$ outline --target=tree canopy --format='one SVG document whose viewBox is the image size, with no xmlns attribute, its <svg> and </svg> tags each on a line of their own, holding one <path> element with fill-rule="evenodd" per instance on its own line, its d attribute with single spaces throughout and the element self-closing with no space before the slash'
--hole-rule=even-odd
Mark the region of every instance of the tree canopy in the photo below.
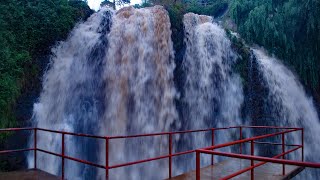
<svg viewBox="0 0 320 180">
<path fill-rule="evenodd" d="M 320 75 L 320 32 L 320 2 L 317 0 L 303 0 L 305 1 L 296 0 L 231 0 L 231 15 L 238 27 L 240 33 L 248 42 L 252 42 L 263 46 L 276 55 L 297 72 L 304 84 L 315 91 L 320 89 L 319 81 Z"/>
<path fill-rule="evenodd" d="M 105 0 L 103 1 L 102 1 L 100 5 L 101 7 L 107 5 L 114 8 L 115 10 L 116 8 L 116 6 L 122 6 L 126 4 L 130 4 L 130 0 Z"/>
<path fill-rule="evenodd" d="M 39 68 L 36 62 L 38 56 L 49 52 L 50 48 L 56 42 L 65 39 L 70 31 L 74 26 L 76 22 L 89 16 L 92 12 L 85 2 L 78 0 L 46 0 L 42 1 L 36 0 L 2 0 L 0 3 L 0 47 L 1 45 L 0 54 L 0 128 L 16 126 L 16 122 L 13 110 L 17 99 L 20 96 L 22 89 L 26 88 L 29 84 L 34 82 L 33 79 L 39 79 Z"/>
</svg>

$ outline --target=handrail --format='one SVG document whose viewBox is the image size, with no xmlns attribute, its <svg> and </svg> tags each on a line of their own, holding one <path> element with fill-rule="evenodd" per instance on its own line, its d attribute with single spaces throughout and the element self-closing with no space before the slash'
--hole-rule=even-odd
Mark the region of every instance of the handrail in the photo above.
<svg viewBox="0 0 320 180">
<path fill-rule="evenodd" d="M 268 162 L 261 162 L 259 163 L 258 163 L 253 166 L 248 167 L 232 174 L 227 176 L 221 179 L 225 180 L 230 179 L 237 176 L 250 170 L 263 165 L 267 163 Z M 284 153 L 282 153 L 271 158 L 278 158 L 284 155 L 288 154 L 297 150 L 301 148 L 302 147 L 298 147 L 294 148 Z"/>
<path fill-rule="evenodd" d="M 33 148 L 23 148 L 25 149 L 21 149 L 9 150 L 1 150 L 0 153 L 1 154 L 13 153 L 18 152 L 22 152 L 36 150 Z"/>
<path fill-rule="evenodd" d="M 240 126 L 243 128 L 253 128 L 257 129 L 255 128 L 270 129 L 292 129 L 301 130 L 304 128 L 290 127 L 285 127 L 271 126 Z"/>
<path fill-rule="evenodd" d="M 227 146 L 239 144 L 251 141 L 255 141 L 254 140 L 266 138 L 278 135 L 285 133 L 285 134 L 288 133 L 297 131 L 299 130 L 294 129 L 293 130 L 289 130 L 281 132 L 274 133 L 270 134 L 263 135 L 250 138 L 239 140 L 231 142 L 226 143 L 213 146 L 202 148 L 201 149 L 208 150 L 219 149 L 217 148 L 227 147 Z"/>
<path fill-rule="evenodd" d="M 29 127 L 25 128 L 12 128 L 0 129 L 0 132 L 13 131 L 17 131 L 28 130 L 32 130 L 36 129 L 32 127 Z"/>
<path fill-rule="evenodd" d="M 71 160 L 81 163 L 93 166 L 100 168 L 103 168 L 104 170 L 105 166 L 103 165 L 101 165 L 94 163 L 88 161 L 75 158 L 69 156 L 63 155 L 56 153 L 52 152 L 42 149 L 38 148 L 37 150 L 44 153 L 50 154 L 56 156 L 65 158 Z"/>
<path fill-rule="evenodd" d="M 41 128 L 36 128 L 37 130 L 49 132 L 61 134 L 71 135 L 75 136 L 88 137 L 92 138 L 105 139 L 105 136 L 100 136 L 88 134 L 78 133 L 69 132 L 65 131 L 60 131 L 47 129 Z"/>
<path fill-rule="evenodd" d="M 274 145 L 282 145 L 282 143 L 276 143 L 266 142 L 254 141 L 255 144 L 259 144 Z M 286 146 L 293 146 L 298 147 L 296 146 L 300 146 L 302 145 L 294 144 L 286 144 Z M 248 143 L 250 142 L 246 142 L 244 143 Z"/>
<path fill-rule="evenodd" d="M 151 133 L 147 134 L 141 134 L 122 136 L 102 136 L 87 134 L 61 131 L 35 127 L 21 128 L 16 128 L 0 129 L 0 133 L 3 132 L 11 131 L 34 130 L 34 148 L 15 150 L 10 150 L 0 151 L 0 154 L 7 153 L 19 152 L 24 151 L 34 151 L 34 165 L 37 169 L 37 151 L 57 156 L 62 158 L 62 178 L 64 178 L 64 159 L 68 159 L 74 161 L 85 164 L 104 169 L 106 170 L 106 180 L 109 176 L 109 170 L 111 169 L 143 163 L 157 160 L 162 159 L 169 158 L 169 171 L 168 175 L 170 179 L 172 176 L 172 157 L 188 154 L 196 152 L 196 153 L 209 151 L 212 155 L 212 159 L 211 164 L 213 164 L 213 153 L 211 152 L 217 153 L 213 149 L 229 146 L 229 145 L 240 144 L 251 141 L 252 143 L 262 143 L 276 145 L 287 145 L 283 143 L 281 144 L 277 143 L 259 142 L 253 142 L 255 140 L 273 136 L 296 131 L 303 130 L 302 128 L 276 127 L 272 126 L 233 126 L 229 127 L 217 128 L 213 128 L 194 130 L 190 130 L 170 132 Z M 134 138 L 143 137 L 151 137 L 153 136 L 168 136 L 169 146 L 169 150 L 168 154 L 164 155 L 141 160 L 135 161 L 109 166 L 109 140 L 114 139 Z M 106 164 L 104 165 L 98 164 L 81 159 L 76 158 L 68 156 L 64 154 L 65 144 L 64 137 L 66 135 L 85 137 L 101 139 L 105 139 L 106 145 Z M 200 132 L 211 132 L 212 136 L 212 146 L 210 146 L 200 150 L 200 151 L 195 149 L 179 152 L 172 153 L 172 136 L 176 134 L 191 133 L 198 133 Z M 43 131 L 53 133 L 61 134 L 62 136 L 61 153 L 57 153 L 42 149 L 37 148 L 37 131 Z M 231 129 L 240 129 L 240 135 L 239 140 L 227 143 L 216 145 L 214 145 L 214 135 L 215 131 L 224 130 L 228 130 Z M 278 129 L 285 130 L 287 131 L 273 133 L 255 137 L 244 139 L 242 139 L 242 128 L 253 128 L 274 129 Z M 303 145 L 289 145 L 287 146 L 296 146 L 303 149 Z M 242 152 L 242 148 L 240 145 L 240 152 Z"/>
<path fill-rule="evenodd" d="M 259 156 L 245 155 L 238 154 L 232 153 L 220 152 L 203 150 L 199 150 L 200 152 L 208 154 L 212 154 L 221 155 L 229 157 L 244 159 L 253 160 L 270 162 L 275 163 L 282 164 L 286 164 L 300 166 L 314 168 L 320 168 L 320 163 L 306 162 L 296 161 L 290 160 L 278 159 L 266 157 Z"/>
<path fill-rule="evenodd" d="M 172 134 L 178 134 L 187 133 L 200 132 L 209 131 L 213 129 L 216 130 L 224 130 L 238 128 L 240 127 L 245 128 L 259 128 L 278 129 L 294 129 L 301 130 L 302 128 L 285 127 L 267 126 L 229 126 L 231 127 L 215 128 L 211 128 L 195 130 L 176 131 L 170 132 L 151 133 L 147 134 L 140 134 L 124 136 L 109 136 L 110 140 L 111 139 L 130 138 L 148 136 L 167 135 L 171 133 Z M 80 133 L 76 133 L 65 131 L 54 130 L 42 128 L 34 127 L 28 127 L 24 128 L 10 128 L 0 129 L 0 132 L 7 131 L 13 131 L 28 130 L 32 130 L 36 129 L 38 130 L 56 133 L 60 134 L 63 133 L 69 135 L 79 136 L 97 138 L 103 139 L 107 136 L 101 136 L 88 134 Z"/>
<path fill-rule="evenodd" d="M 275 128 L 278 129 L 285 129 L 285 131 L 276 132 L 276 133 L 267 134 L 235 141 L 217 145 L 199 149 L 196 150 L 196 180 L 200 180 L 200 154 L 203 153 L 207 154 L 224 156 L 229 157 L 251 160 L 251 166 L 234 173 L 221 179 L 229 179 L 248 171 L 251 170 L 251 180 L 255 179 L 254 178 L 254 168 L 262 165 L 268 162 L 280 163 L 284 165 L 282 165 L 282 174 L 285 175 L 285 164 L 300 165 L 306 167 L 313 167 L 320 168 L 320 163 L 310 163 L 302 162 L 304 158 L 304 153 L 303 148 L 304 150 L 304 145 L 303 128 L 290 128 L 284 127 L 286 128 Z M 278 145 L 282 145 L 282 153 L 271 158 L 268 157 L 254 156 L 254 144 L 261 144 Z M 240 154 L 234 153 L 220 152 L 214 151 L 217 149 L 238 144 L 247 143 L 250 142 L 251 146 L 251 155 L 243 155 L 240 150 Z M 301 135 L 302 137 L 301 141 L 301 145 L 285 144 L 285 134 L 290 133 L 297 131 L 301 131 Z M 301 148 L 302 149 L 301 153 L 302 160 L 300 163 L 299 161 L 285 160 L 285 155 L 297 150 Z M 281 135 L 282 139 L 282 143 L 258 142 L 254 140 L 256 140 L 271 137 L 278 136 L 276 135 Z M 265 126 L 243 126 L 246 128 L 265 128 Z M 297 146 L 289 151 L 285 151 L 285 146 Z M 254 160 L 264 161 L 254 165 Z M 280 157 L 283 159 L 276 159 Z"/>
</svg>

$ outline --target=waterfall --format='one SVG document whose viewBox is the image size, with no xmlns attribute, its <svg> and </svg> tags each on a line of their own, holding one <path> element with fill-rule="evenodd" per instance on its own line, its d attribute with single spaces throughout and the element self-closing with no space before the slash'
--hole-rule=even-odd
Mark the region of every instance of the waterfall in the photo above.
<svg viewBox="0 0 320 180">
<path fill-rule="evenodd" d="M 105 108 L 104 97 L 104 90 L 105 84 L 102 78 L 104 68 L 103 66 L 108 44 L 107 35 L 110 30 L 112 16 L 113 12 L 107 9 L 102 9 L 100 12 L 93 15 L 85 22 L 76 26 L 66 41 L 60 43 L 52 49 L 52 54 L 50 67 L 43 78 L 43 89 L 38 102 L 34 106 L 34 123 L 36 127 L 74 132 L 93 133 L 101 120 Z M 85 159 L 96 162 L 98 158 L 90 154 L 97 142 L 91 141 L 86 138 L 78 138 L 66 136 L 66 153 L 67 155 Z M 39 131 L 37 142 L 39 148 L 58 153 L 61 153 L 61 135 Z M 46 154 L 38 153 L 38 168 L 53 174 L 60 174 L 61 162 L 60 158 Z M 65 168 L 67 173 L 65 177 L 74 179 L 80 177 L 90 177 L 96 170 L 92 168 L 88 169 L 83 166 L 67 160 Z M 29 167 L 33 167 L 31 159 L 29 155 Z"/>
<path fill-rule="evenodd" d="M 223 127 L 234 126 L 242 124 L 240 116 L 240 112 L 243 101 L 243 96 L 241 80 L 239 75 L 233 72 L 231 67 L 235 62 L 237 58 L 231 47 L 231 43 L 227 37 L 225 32 L 218 24 L 214 23 L 212 18 L 208 16 L 197 15 L 192 13 L 185 14 L 183 21 L 185 32 L 185 42 L 186 50 L 183 62 L 183 67 L 185 78 L 182 95 L 184 118 L 184 128 L 189 129 L 203 129 L 211 127 Z M 191 136 L 180 137 L 186 142 L 185 145 L 193 148 L 198 147 L 203 147 L 211 145 L 211 132 L 209 133 L 198 133 Z M 232 131 L 225 132 L 221 131 L 216 133 L 216 143 L 222 143 L 232 139 Z M 194 159 L 186 164 L 186 159 L 181 161 L 185 166 L 183 171 L 194 168 Z M 227 147 L 223 150 L 229 150 Z"/>
<path fill-rule="evenodd" d="M 294 74 L 282 64 L 276 58 L 268 56 L 263 50 L 252 48 L 253 52 L 257 62 L 259 71 L 261 72 L 263 79 L 264 86 L 268 89 L 268 95 L 264 97 L 269 105 L 268 109 L 268 113 L 270 113 L 269 119 L 265 119 L 264 125 L 271 125 L 291 127 L 303 127 L 305 132 L 305 153 L 306 161 L 313 161 L 315 162 L 320 160 L 320 155 L 316 153 L 320 151 L 320 123 L 318 117 L 318 115 L 312 100 L 305 92 L 303 87 Z M 301 136 L 300 132 L 295 132 L 286 135 L 287 142 L 298 144 L 301 142 Z M 302 179 L 312 179 L 312 174 L 317 173 L 317 171 L 311 171 L 311 173 L 305 173 L 309 171 L 304 171 Z M 301 160 L 300 151 L 289 157 L 295 160 Z"/>
<path fill-rule="evenodd" d="M 313 153 L 320 151 L 320 140 L 319 135 L 320 123 L 312 100 L 305 92 L 295 75 L 275 58 L 269 56 L 261 49 L 252 48 L 252 58 L 248 66 L 249 86 L 248 91 L 255 92 L 248 96 L 250 109 L 246 115 L 253 120 L 249 121 L 242 119 L 243 112 L 244 94 L 240 75 L 233 70 L 238 58 L 224 30 L 211 17 L 188 13 L 183 17 L 185 51 L 182 64 L 181 86 L 177 92 L 174 82 L 174 71 L 175 67 L 173 45 L 171 39 L 170 20 L 168 14 L 162 6 L 156 6 L 147 8 L 138 9 L 126 7 L 116 11 L 105 8 L 94 14 L 85 22 L 78 24 L 73 30 L 66 41 L 58 43 L 52 50 L 51 62 L 43 78 L 43 89 L 37 103 L 34 104 L 34 114 L 33 119 L 35 127 L 105 136 L 128 135 L 192 129 L 206 129 L 212 127 L 224 127 L 250 124 L 301 127 L 305 128 L 305 153 L 307 161 L 320 161 L 320 156 Z M 109 143 L 109 166 L 168 154 L 168 136 L 162 136 L 125 139 L 112 139 Z M 105 165 L 105 141 L 88 138 L 66 135 L 65 155 Z M 167 159 L 109 170 L 111 179 L 167 179 Z M 211 145 L 211 132 L 205 133 L 181 134 L 173 136 L 173 153 Z M 70 179 L 103 179 L 106 171 L 69 160 L 65 160 L 65 178 Z M 38 130 L 37 147 L 56 153 L 61 153 L 61 135 Z M 61 158 L 38 152 L 38 168 L 56 175 L 61 175 Z M 173 158 L 173 176 L 195 168 L 195 156 L 191 154 Z M 238 139 L 238 132 L 233 130 L 215 132 L 215 145 Z M 300 133 L 285 136 L 289 142 L 300 142 Z M 33 156 L 30 152 L 28 156 L 28 167 L 33 168 Z M 202 158 L 202 165 L 209 164 L 210 158 Z M 299 153 L 295 153 L 289 157 L 299 159 Z M 314 171 L 303 176 L 311 178 Z M 179 101 L 179 112 L 178 116 L 176 101 Z M 222 151 L 235 151 L 228 147 Z M 30 144 L 34 140 L 30 137 Z"/>
<path fill-rule="evenodd" d="M 173 59 L 174 55 L 171 38 L 170 21 L 167 13 L 161 5 L 149 8 L 137 9 L 127 7 L 115 12 L 104 7 L 98 12 L 92 15 L 87 21 L 76 26 L 67 40 L 58 44 L 52 51 L 51 64 L 43 79 L 43 89 L 38 102 L 34 106 L 34 123 L 36 127 L 107 136 L 136 134 L 169 131 L 172 126 L 179 127 L 174 101 L 177 95 L 173 80 L 173 71 L 175 67 Z M 158 156 L 167 151 L 167 137 L 160 138 L 141 138 L 125 140 L 110 140 L 110 166 L 130 161 Z M 80 137 L 66 136 L 66 155 L 90 161 L 104 165 L 105 149 L 104 141 Z M 165 178 L 167 171 L 161 173 L 165 164 L 161 161 L 153 163 L 147 163 L 126 168 L 121 168 L 110 171 L 112 179 L 155 179 Z M 89 166 L 66 160 L 65 169 L 67 179 L 99 179 L 105 176 L 104 172 Z M 38 147 L 50 151 L 61 153 L 61 135 L 38 131 Z M 61 167 L 61 159 L 50 155 L 38 152 L 38 168 L 59 176 Z M 28 161 L 29 167 L 33 167 L 32 155 L 28 155 Z M 156 166 L 158 171 L 154 173 Z"/>
<path fill-rule="evenodd" d="M 161 6 L 156 6 L 152 8 L 136 9 L 130 7 L 119 10 L 114 17 L 112 27 L 109 36 L 110 45 L 105 66 L 104 79 L 106 83 L 105 100 L 107 107 L 103 117 L 104 121 L 100 123 L 102 133 L 106 131 L 111 133 L 120 135 L 127 134 L 134 134 L 151 133 L 169 131 L 177 118 L 177 113 L 175 107 L 174 100 L 176 93 L 173 80 L 174 60 L 173 45 L 171 39 L 170 21 L 166 11 Z M 167 153 L 167 136 L 160 136 L 156 137 L 150 137 L 115 141 L 111 147 L 111 163 L 118 163 L 154 157 Z M 117 179 L 124 179 L 123 174 L 127 175 L 126 179 L 155 179 L 166 178 L 167 174 L 167 160 L 155 161 L 131 167 L 118 169 L 111 171 L 111 176 Z M 179 123 L 174 123 L 177 128 Z M 157 173 L 153 172 L 157 168 Z"/>
</svg>

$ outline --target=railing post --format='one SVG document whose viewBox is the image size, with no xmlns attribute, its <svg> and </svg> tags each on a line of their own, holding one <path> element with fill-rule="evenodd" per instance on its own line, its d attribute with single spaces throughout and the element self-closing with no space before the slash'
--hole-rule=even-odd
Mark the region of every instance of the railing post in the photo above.
<svg viewBox="0 0 320 180">
<path fill-rule="evenodd" d="M 251 155 L 254 156 L 254 142 L 252 139 L 251 144 Z M 251 180 L 254 180 L 254 168 L 252 168 L 251 171 Z M 251 159 L 251 166 L 254 166 L 254 160 Z"/>
<path fill-rule="evenodd" d="M 37 169 L 37 128 L 34 128 L 34 169 Z"/>
<path fill-rule="evenodd" d="M 240 135 L 239 140 L 243 139 L 242 138 L 242 126 L 240 126 L 239 129 L 240 133 L 239 131 L 239 137 Z M 242 143 L 240 143 L 240 154 L 242 154 Z"/>
<path fill-rule="evenodd" d="M 303 162 L 304 160 L 304 130 L 302 127 L 301 132 L 301 139 L 302 137 L 301 141 L 302 149 L 301 148 L 302 152 L 302 157 L 301 158 Z"/>
<path fill-rule="evenodd" d="M 107 159 L 105 159 L 106 163 L 105 167 L 106 175 L 106 180 L 110 179 L 109 178 L 109 137 L 105 137 L 105 142 L 106 154 L 105 158 Z"/>
<path fill-rule="evenodd" d="M 282 153 L 285 153 L 285 135 L 286 134 L 282 133 Z M 282 175 L 285 175 L 285 164 L 283 164 L 282 167 Z M 284 156 L 283 154 L 282 159 L 285 159 L 285 155 Z"/>
<path fill-rule="evenodd" d="M 211 132 L 212 138 L 211 136 L 212 142 L 212 146 L 214 146 L 214 127 L 211 131 Z M 214 163 L 214 156 L 212 153 L 211 158 L 211 165 L 215 164 Z"/>
<path fill-rule="evenodd" d="M 61 135 L 62 135 L 62 145 L 61 154 L 62 156 L 61 155 L 62 159 L 62 179 L 64 179 L 64 163 L 65 149 L 65 134 L 63 131 Z"/>
<path fill-rule="evenodd" d="M 169 148 L 168 146 L 169 150 L 169 178 L 172 178 L 172 133 L 169 133 Z"/>
<path fill-rule="evenodd" d="M 196 180 L 200 180 L 200 153 L 197 149 L 196 152 Z"/>
</svg>

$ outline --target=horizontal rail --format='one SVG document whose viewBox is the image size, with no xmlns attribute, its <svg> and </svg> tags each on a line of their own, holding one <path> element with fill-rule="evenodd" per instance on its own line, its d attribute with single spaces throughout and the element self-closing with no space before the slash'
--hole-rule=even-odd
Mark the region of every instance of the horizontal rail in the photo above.
<svg viewBox="0 0 320 180">
<path fill-rule="evenodd" d="M 116 165 L 110 166 L 109 165 L 109 169 L 117 168 L 121 167 L 128 166 L 136 164 L 148 162 L 161 159 L 168 158 L 170 157 L 170 155 L 162 155 L 164 156 L 160 156 L 153 158 L 145 159 L 137 161 L 130 162 Z M 188 151 L 181 152 L 173 154 L 172 153 L 171 157 L 187 154 L 190 154 L 196 151 L 197 150 L 190 150 Z"/>
<path fill-rule="evenodd" d="M 43 149 L 37 148 L 36 150 L 40 151 L 41 152 L 49 154 L 60 157 L 63 157 L 67 159 L 75 161 L 89 165 L 105 169 L 105 166 L 97 164 L 87 161 L 75 158 L 68 156 L 64 156 L 60 154 L 49 151 Z M 165 155 L 163 156 L 159 156 L 154 158 L 144 159 L 142 160 L 125 163 L 111 166 L 109 166 L 109 169 L 112 169 L 127 166 L 143 163 L 152 161 L 167 158 L 171 156 L 169 155 Z M 176 153 L 171 155 L 172 157 L 175 156 L 186 154 L 189 154 L 195 152 L 195 150 L 190 150 L 188 151 Z M 33 150 L 35 149 L 30 149 Z"/>
<path fill-rule="evenodd" d="M 221 152 L 206 150 L 200 149 L 195 151 L 198 152 L 208 154 L 212 154 L 224 156 L 236 158 L 243 159 L 253 160 L 270 162 L 280 164 L 287 164 L 291 165 L 307 167 L 314 168 L 320 168 L 320 163 L 305 162 L 289 160 L 282 159 L 278 159 L 266 157 L 256 156 L 247 155 L 231 153 Z"/>
<path fill-rule="evenodd" d="M 103 165 L 101 165 L 94 163 L 88 161 L 75 158 L 68 156 L 63 156 L 64 158 L 75 161 L 81 163 L 82 163 L 93 166 L 100 168 L 105 169 L 105 166 Z"/>
<path fill-rule="evenodd" d="M 93 166 L 100 168 L 105 169 L 105 166 L 103 165 L 96 164 L 88 161 L 75 158 L 69 156 L 63 155 L 56 153 L 41 149 L 37 148 L 39 149 L 35 149 L 41 152 L 50 154 L 56 156 L 61 157 L 74 161 L 85 164 Z"/>
<path fill-rule="evenodd" d="M 301 130 L 304 128 L 289 127 L 285 127 L 271 126 L 240 126 L 243 128 L 253 128 L 268 129 L 290 129 Z"/>
<path fill-rule="evenodd" d="M 260 144 L 275 145 L 282 145 L 282 143 L 276 143 L 266 142 L 254 141 L 255 144 Z M 286 146 L 293 146 L 298 147 L 296 146 L 300 146 L 302 145 L 292 144 L 283 144 Z M 247 143 L 251 143 L 249 142 L 244 142 Z"/>
<path fill-rule="evenodd" d="M 0 151 L 0 154 L 5 154 L 9 153 L 22 152 L 36 150 L 33 148 L 25 148 L 27 149 L 22 149 L 8 150 L 4 150 Z"/>
<path fill-rule="evenodd" d="M 146 159 L 137 161 L 130 162 L 116 165 L 110 166 L 109 165 L 109 169 L 117 168 L 121 167 L 128 166 L 132 165 L 137 164 L 148 162 L 156 160 L 158 160 L 170 157 L 170 155 L 163 155 L 165 156 L 161 156 L 153 158 Z"/>
<path fill-rule="evenodd" d="M 239 172 L 236 172 L 230 175 L 226 176 L 223 178 L 221 179 L 224 180 L 230 179 L 237 176 L 250 170 L 263 165 L 267 163 L 268 162 L 261 162 L 259 163 L 258 163 L 253 166 L 248 167 L 238 171 Z M 299 147 L 297 147 L 287 151 L 284 153 L 282 153 L 271 158 L 278 158 L 284 155 L 288 154 L 297 150 L 303 147 L 301 146 Z"/>
<path fill-rule="evenodd" d="M 190 151 L 179 152 L 171 155 L 173 156 L 177 156 L 181 155 L 190 154 L 196 151 L 194 150 L 188 150 Z"/>
<path fill-rule="evenodd" d="M 214 130 L 224 130 L 238 128 L 241 126 L 234 126 L 232 127 L 217 128 L 213 128 L 194 130 L 177 131 L 171 132 L 162 132 L 158 133 L 140 134 L 135 135 L 119 136 L 108 136 L 108 139 L 115 139 L 132 138 L 149 136 L 156 136 L 172 134 L 180 134 L 187 133 L 202 132 Z M 79 133 L 75 133 L 64 131 L 53 130 L 41 128 L 35 128 L 42 131 L 45 131 L 55 133 L 63 133 L 69 135 L 79 136 L 97 138 L 104 139 L 107 137 L 105 136 L 100 136 L 87 134 Z"/>
<path fill-rule="evenodd" d="M 104 139 L 107 137 L 103 136 L 100 136 L 87 134 L 79 133 L 75 133 L 63 131 L 52 130 L 41 128 L 36 128 L 37 130 L 49 132 L 61 134 L 71 135 L 75 136 L 88 137 L 93 138 Z"/>
<path fill-rule="evenodd" d="M 244 139 L 231 142 L 217 145 L 204 148 L 200 148 L 206 150 L 211 150 L 220 148 L 229 146 L 243 143 L 256 140 L 259 139 L 267 138 L 270 137 L 282 134 L 286 134 L 292 132 L 298 131 L 298 129 L 294 129 L 292 130 L 288 130 L 275 133 L 263 135 L 250 138 L 248 138 Z"/>
<path fill-rule="evenodd" d="M 0 129 L 0 132 L 17 131 L 29 130 L 33 130 L 36 128 L 28 127 L 26 128 L 12 128 Z"/>
<path fill-rule="evenodd" d="M 301 130 L 302 128 L 279 127 L 270 126 L 230 126 L 232 127 L 217 128 L 213 128 L 194 130 L 177 131 L 171 132 L 164 132 L 156 133 L 142 134 L 123 136 L 110 136 L 107 138 L 112 139 L 131 138 L 137 137 L 150 136 L 166 135 L 171 134 L 181 134 L 185 133 L 202 132 L 214 130 L 224 130 L 237 128 L 241 127 L 246 128 L 259 128 L 278 129 L 290 129 Z M 62 133 L 69 135 L 79 136 L 95 138 L 104 139 L 107 137 L 105 136 L 101 136 L 88 134 L 80 133 L 76 133 L 64 131 L 53 130 L 42 128 L 32 127 L 29 127 L 25 128 L 12 128 L 0 129 L 0 132 L 9 131 L 15 131 L 28 130 L 32 130 L 36 129 L 38 130 L 61 134 Z"/>
<path fill-rule="evenodd" d="M 217 128 L 200 129 L 198 130 L 189 130 L 181 131 L 167 132 L 157 133 L 141 134 L 134 135 L 122 136 L 110 136 L 107 138 L 111 139 L 115 139 L 132 138 L 140 137 L 151 136 L 157 136 L 166 135 L 173 134 L 171 135 L 177 134 L 190 133 L 199 132 L 203 132 L 215 130 L 224 130 L 228 129 L 239 128 L 239 126 L 235 126 L 233 127 Z"/>
</svg>

